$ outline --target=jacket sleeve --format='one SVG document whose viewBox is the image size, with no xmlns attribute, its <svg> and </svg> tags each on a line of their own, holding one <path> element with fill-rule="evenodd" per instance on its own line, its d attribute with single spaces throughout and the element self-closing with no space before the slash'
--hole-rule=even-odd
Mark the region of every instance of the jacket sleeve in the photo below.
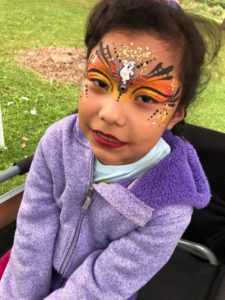
<svg viewBox="0 0 225 300">
<path fill-rule="evenodd" d="M 174 251 L 181 236 L 190 222 L 193 210 L 191 207 L 182 205 L 173 205 L 153 212 L 152 219 L 144 227 L 140 227 L 131 232 L 127 235 L 117 240 L 112 241 L 106 249 L 97 250 L 91 253 L 74 272 L 67 281 L 64 287 L 54 291 L 44 300 L 59 300 L 63 299 L 72 300 L 123 300 L 128 299 L 140 289 L 167 263 Z"/>
<path fill-rule="evenodd" d="M 42 299 L 49 294 L 52 266 L 52 259 L 55 239 L 59 221 L 58 210 L 52 196 L 52 181 L 50 172 L 48 168 L 44 157 L 41 143 L 39 143 L 28 175 L 26 180 L 24 193 L 18 214 L 17 221 L 17 228 L 15 234 L 14 242 L 9 262 L 0 283 L 0 296 L 1 300 L 31 300 Z"/>
</svg>

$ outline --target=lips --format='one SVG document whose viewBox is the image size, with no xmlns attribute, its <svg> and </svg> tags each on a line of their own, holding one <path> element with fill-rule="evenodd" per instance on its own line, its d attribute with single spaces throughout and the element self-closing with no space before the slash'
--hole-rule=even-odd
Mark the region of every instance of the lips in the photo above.
<svg viewBox="0 0 225 300">
<path fill-rule="evenodd" d="M 93 133 L 95 138 L 98 142 L 107 146 L 115 147 L 119 147 L 124 145 L 128 143 L 126 143 L 121 141 L 115 137 L 110 134 L 107 134 L 97 130 L 92 130 Z"/>
</svg>

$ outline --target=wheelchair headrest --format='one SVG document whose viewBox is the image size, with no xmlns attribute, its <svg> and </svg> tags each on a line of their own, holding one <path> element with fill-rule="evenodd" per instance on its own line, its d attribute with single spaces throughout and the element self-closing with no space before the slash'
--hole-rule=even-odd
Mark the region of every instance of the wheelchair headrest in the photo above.
<svg viewBox="0 0 225 300">
<path fill-rule="evenodd" d="M 187 124 L 184 127 L 183 135 L 195 148 L 199 156 L 201 162 L 208 178 L 211 186 L 212 190 L 225 200 L 225 133 L 219 132 L 214 130 L 201 127 L 185 123 Z"/>
</svg>

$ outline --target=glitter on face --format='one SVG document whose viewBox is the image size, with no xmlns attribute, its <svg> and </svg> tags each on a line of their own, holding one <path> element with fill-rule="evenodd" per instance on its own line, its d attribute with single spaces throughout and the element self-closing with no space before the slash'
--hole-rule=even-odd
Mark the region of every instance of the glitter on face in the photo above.
<svg viewBox="0 0 225 300">
<path fill-rule="evenodd" d="M 102 42 L 100 42 L 99 49 L 90 57 L 89 62 L 90 65 L 94 65 L 96 60 L 100 60 L 104 72 L 107 72 L 107 68 L 115 81 L 119 82 L 118 90 L 122 93 L 126 92 L 129 84 L 132 85 L 132 80 L 143 74 L 147 71 L 148 64 L 154 60 L 151 52 L 148 47 L 144 48 L 139 47 L 135 48 L 130 48 L 134 45 L 131 42 L 129 47 L 122 44 L 118 50 L 116 46 L 113 47 L 113 55 L 110 50 L 109 45 L 104 46 Z"/>
<path fill-rule="evenodd" d="M 154 125 L 158 123 L 159 125 L 160 126 L 159 122 L 160 123 L 164 123 L 167 119 L 169 114 L 168 109 L 168 104 L 163 104 L 163 107 L 159 109 L 157 109 L 152 115 L 151 114 L 149 119 L 148 117 L 148 120 L 152 120 L 154 117 L 154 120 L 158 120 L 158 122 L 153 121 L 152 124 Z"/>
<path fill-rule="evenodd" d="M 140 86 L 132 92 L 132 95 L 143 90 L 141 95 L 145 94 L 154 100 L 155 104 L 163 104 L 162 108 L 158 109 L 152 114 L 148 120 L 154 119 L 154 124 L 156 119 L 163 123 L 166 120 L 169 114 L 169 109 L 175 107 L 179 99 L 181 89 L 177 83 L 173 76 L 174 66 L 164 67 L 162 62 L 154 63 L 157 59 L 153 55 L 149 47 L 135 47 L 133 42 L 128 45 L 121 44 L 119 48 L 113 43 L 111 47 L 100 42 L 99 46 L 95 53 L 90 56 L 88 63 L 88 69 L 87 73 L 98 73 L 112 83 L 111 86 L 115 85 L 115 81 L 117 84 L 117 95 L 115 98 L 118 102 L 123 94 L 128 94 L 128 91 L 135 86 Z M 88 95 L 87 87 L 84 94 Z M 128 96 L 125 98 L 129 99 L 132 97 Z M 149 68 L 155 66 L 151 69 Z"/>
</svg>

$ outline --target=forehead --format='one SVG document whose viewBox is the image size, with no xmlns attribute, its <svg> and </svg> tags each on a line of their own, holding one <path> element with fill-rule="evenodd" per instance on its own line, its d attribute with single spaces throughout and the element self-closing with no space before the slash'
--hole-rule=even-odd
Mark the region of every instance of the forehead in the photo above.
<svg viewBox="0 0 225 300">
<path fill-rule="evenodd" d="M 126 56 L 129 61 L 135 61 L 136 63 L 144 59 L 148 60 L 150 65 L 153 66 L 159 62 L 161 62 L 165 65 L 174 65 L 174 75 L 179 72 L 180 66 L 180 59 L 179 50 L 176 50 L 174 46 L 169 43 L 155 34 L 150 34 L 142 32 L 134 32 L 132 33 L 128 31 L 114 31 L 105 35 L 101 42 L 109 47 L 111 53 L 114 58 L 122 57 L 124 60 Z M 90 53 L 95 54 L 97 49 L 99 48 L 99 43 Z"/>
</svg>

